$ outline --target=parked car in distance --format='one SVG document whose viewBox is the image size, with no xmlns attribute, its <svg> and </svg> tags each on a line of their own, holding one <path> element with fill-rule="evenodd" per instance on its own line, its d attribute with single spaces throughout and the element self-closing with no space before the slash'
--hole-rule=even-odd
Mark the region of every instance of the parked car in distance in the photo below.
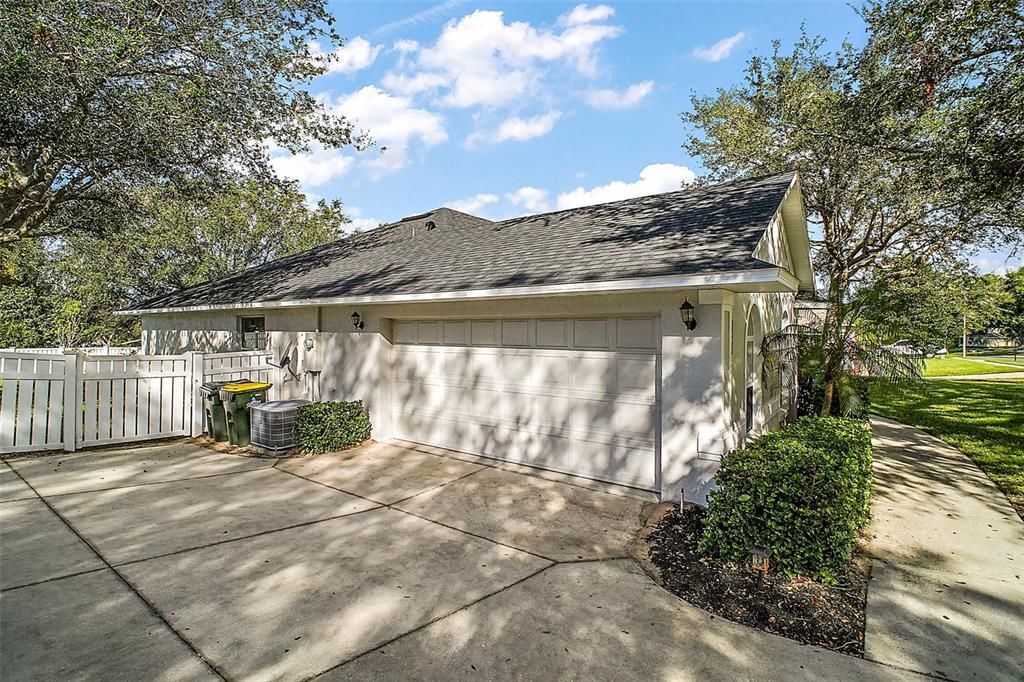
<svg viewBox="0 0 1024 682">
<path fill-rule="evenodd" d="M 915 345 L 911 339 L 902 339 L 890 344 L 888 344 L 884 347 L 895 353 L 909 355 L 921 356 L 925 353 L 921 348 Z"/>
<path fill-rule="evenodd" d="M 934 344 L 917 345 L 912 339 L 901 339 L 884 347 L 896 353 L 913 356 L 929 358 L 941 357 L 948 354 L 948 349 Z"/>
</svg>

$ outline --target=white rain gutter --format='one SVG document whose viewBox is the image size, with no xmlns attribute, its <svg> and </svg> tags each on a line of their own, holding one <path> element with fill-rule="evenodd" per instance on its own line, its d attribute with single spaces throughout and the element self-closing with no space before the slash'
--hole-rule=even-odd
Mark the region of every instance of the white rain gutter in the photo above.
<svg viewBox="0 0 1024 682">
<path fill-rule="evenodd" d="M 618 293 L 634 291 L 653 291 L 686 288 L 722 288 L 740 291 L 783 291 L 796 292 L 800 284 L 799 279 L 783 268 L 771 267 L 762 269 L 709 274 L 641 278 L 553 285 L 544 285 L 427 293 L 367 295 L 246 302 L 126 310 L 115 313 L 122 316 L 228 310 L 266 309 L 311 306 L 389 304 L 448 301 L 459 301 L 535 297 L 567 296 Z"/>
</svg>

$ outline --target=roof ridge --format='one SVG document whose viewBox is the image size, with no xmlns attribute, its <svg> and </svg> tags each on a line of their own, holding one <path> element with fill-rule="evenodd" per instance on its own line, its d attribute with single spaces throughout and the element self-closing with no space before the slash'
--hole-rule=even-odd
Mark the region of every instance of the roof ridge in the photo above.
<svg viewBox="0 0 1024 682">
<path fill-rule="evenodd" d="M 697 191 L 704 191 L 721 188 L 742 182 L 754 182 L 796 174 L 796 169 L 753 177 L 742 177 L 707 185 L 701 185 L 695 184 L 675 190 L 664 192 L 658 192 L 610 201 L 533 214 L 527 214 L 496 221 L 495 224 L 502 225 L 516 222 L 520 220 L 560 214 L 606 206 L 610 206 L 645 199 Z"/>
</svg>

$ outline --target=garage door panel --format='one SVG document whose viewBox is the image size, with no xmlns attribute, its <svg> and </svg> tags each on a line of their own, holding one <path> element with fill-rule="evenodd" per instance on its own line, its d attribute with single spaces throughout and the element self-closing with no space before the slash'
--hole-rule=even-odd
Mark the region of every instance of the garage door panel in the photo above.
<svg viewBox="0 0 1024 682">
<path fill-rule="evenodd" d="M 632 444 L 618 439 L 594 439 L 578 438 L 574 441 L 575 449 L 575 456 L 572 469 L 580 471 L 585 475 L 604 480 L 611 480 L 644 487 L 650 487 L 654 484 L 653 473 L 650 467 L 650 456 L 646 451 L 638 449 Z"/>
<path fill-rule="evenodd" d="M 656 485 L 657 355 L 650 351 L 620 350 L 616 347 L 651 345 L 655 319 L 540 320 L 474 321 L 454 320 L 407 322 L 395 326 L 397 342 L 393 354 L 392 392 L 395 430 L 400 438 L 593 478 L 651 489 Z"/>
<path fill-rule="evenodd" d="M 457 392 L 463 395 L 466 403 L 466 409 L 462 412 L 478 418 L 487 419 L 497 419 L 500 415 L 502 399 L 502 392 L 495 388 L 476 388 L 474 389 L 463 389 Z"/>
<path fill-rule="evenodd" d="M 573 440 L 569 437 L 547 433 L 537 433 L 533 439 L 530 461 L 532 465 L 563 471 L 570 471 L 572 464 L 572 456 Z"/>
<path fill-rule="evenodd" d="M 497 321 L 486 321 L 474 320 L 470 322 L 470 342 L 475 346 L 493 346 L 498 345 Z"/>
<path fill-rule="evenodd" d="M 571 398 L 567 395 L 560 395 L 538 393 L 534 395 L 534 415 L 537 425 L 549 429 L 569 430 L 572 426 L 573 415 Z"/>
<path fill-rule="evenodd" d="M 655 397 L 655 387 L 657 375 L 657 364 L 655 356 L 617 356 L 616 363 L 617 388 L 619 392 L 628 391 L 632 393 L 649 396 L 652 401 Z"/>
<path fill-rule="evenodd" d="M 534 425 L 533 417 L 535 408 L 534 401 L 534 396 L 530 393 L 513 390 L 505 390 L 502 394 L 500 416 L 503 422 L 518 428 L 528 428 Z"/>
<path fill-rule="evenodd" d="M 575 429 L 589 436 L 605 434 L 612 436 L 617 434 L 646 435 L 653 432 L 656 418 L 656 406 L 648 404 L 612 399 L 598 400 L 578 397 L 573 404 L 573 425 Z"/>
<path fill-rule="evenodd" d="M 616 338 L 617 347 L 621 349 L 637 349 L 656 350 L 658 346 L 657 329 L 657 321 L 653 318 L 643 318 L 641 319 L 620 319 L 616 321 L 617 339 Z"/>
<path fill-rule="evenodd" d="M 616 390 L 617 377 L 616 362 L 616 356 L 608 354 L 588 354 L 579 356 L 575 360 L 573 383 L 574 388 L 578 390 L 585 390 L 598 394 L 614 394 Z"/>
<path fill-rule="evenodd" d="M 506 385 L 523 385 L 528 386 L 533 384 L 533 369 L 534 359 L 532 355 L 527 352 L 520 352 L 507 350 L 500 355 L 499 362 L 502 382 Z"/>
<path fill-rule="evenodd" d="M 430 383 L 404 382 L 395 383 L 394 399 L 398 408 L 409 410 L 417 409 L 422 410 L 431 406 L 438 407 L 444 404 L 446 400 L 446 392 L 445 387 L 439 384 Z"/>
<path fill-rule="evenodd" d="M 447 345 L 453 345 L 464 346 L 469 343 L 468 326 L 465 321 L 444 321 L 442 324 L 442 335 L 443 343 Z"/>
<path fill-rule="evenodd" d="M 436 344 L 440 343 L 442 338 L 441 333 L 441 323 L 437 321 L 420 321 L 417 325 L 418 343 L 429 344 Z"/>
<path fill-rule="evenodd" d="M 562 389 L 567 391 L 570 385 L 573 368 L 573 358 L 571 354 L 546 352 L 540 351 L 534 359 L 534 370 L 533 375 L 534 385 L 541 389 Z"/>
</svg>

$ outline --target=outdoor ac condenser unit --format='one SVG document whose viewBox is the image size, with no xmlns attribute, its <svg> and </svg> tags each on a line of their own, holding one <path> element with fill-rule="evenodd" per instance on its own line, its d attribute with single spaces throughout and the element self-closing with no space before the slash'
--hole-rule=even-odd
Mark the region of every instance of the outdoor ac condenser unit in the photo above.
<svg viewBox="0 0 1024 682">
<path fill-rule="evenodd" d="M 295 430 L 298 408 L 311 402 L 307 400 L 283 400 L 261 403 L 253 403 L 249 404 L 250 418 L 251 444 L 261 449 L 274 453 L 279 453 L 290 449 L 296 446 Z"/>
</svg>

